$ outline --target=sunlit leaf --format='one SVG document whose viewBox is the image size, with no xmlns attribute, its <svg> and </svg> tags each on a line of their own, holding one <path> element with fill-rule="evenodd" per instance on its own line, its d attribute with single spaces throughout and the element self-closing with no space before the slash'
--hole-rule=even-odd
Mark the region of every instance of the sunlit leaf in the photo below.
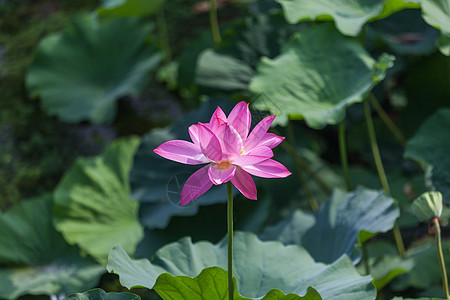
<svg viewBox="0 0 450 300">
<path fill-rule="evenodd" d="M 211 267 L 205 269 L 197 276 L 193 278 L 186 276 L 173 276 L 168 273 L 161 274 L 158 278 L 154 288 L 163 299 L 178 300 L 225 300 L 229 299 L 228 295 L 227 276 L 227 272 L 219 267 Z M 323 300 L 317 291 L 309 287 L 304 297 L 294 294 L 285 295 L 282 291 L 276 289 L 270 290 L 261 300 L 295 300 L 299 299 L 308 300 Z M 234 277 L 234 299 L 239 300 L 251 300 L 251 298 L 242 297 L 236 288 L 236 281 Z"/>
<path fill-rule="evenodd" d="M 346 193 L 337 189 L 328 201 L 322 204 L 318 211 L 313 214 L 297 211 L 293 212 L 289 217 L 272 227 L 267 228 L 261 235 L 264 240 L 274 239 L 287 244 L 297 244 L 308 250 L 315 260 L 330 264 L 346 254 L 358 262 L 360 256 L 355 250 L 356 244 L 364 242 L 379 232 L 387 232 L 393 227 L 399 215 L 399 210 L 394 204 L 394 200 L 381 192 L 358 187 L 354 192 Z"/>
<path fill-rule="evenodd" d="M 304 249 L 295 245 L 285 246 L 278 242 L 262 242 L 254 235 L 249 233 L 237 232 L 234 239 L 234 266 L 233 270 L 241 296 L 253 299 L 265 296 L 271 289 L 278 289 L 286 293 L 292 293 L 303 296 L 310 286 L 314 287 L 324 299 L 356 299 L 375 299 L 375 291 L 370 277 L 361 277 L 357 273 L 348 257 L 344 256 L 330 265 L 316 263 Z M 132 260 L 121 247 L 116 247 L 111 251 L 107 268 L 109 272 L 113 272 L 119 275 L 121 284 L 129 288 L 136 286 L 153 288 L 158 277 L 164 273 L 169 273 L 174 276 L 185 276 L 194 277 L 201 273 L 203 269 L 214 266 L 227 269 L 227 243 L 226 238 L 215 245 L 208 242 L 200 242 L 193 244 L 190 238 L 184 238 L 178 242 L 164 247 L 157 252 L 151 262 L 147 260 Z"/>
<path fill-rule="evenodd" d="M 31 294 L 35 295 L 46 294 L 63 295 L 94 287 L 105 270 L 103 266 L 99 265 L 90 258 L 81 256 L 78 247 L 68 245 L 62 236 L 53 227 L 51 220 L 53 203 L 50 195 L 22 202 L 0 216 L 0 298 L 9 299 L 15 299 L 24 294 Z"/>
<path fill-rule="evenodd" d="M 445 56 L 450 56 L 450 35 L 447 35 L 441 34 L 441 36 L 438 42 L 438 46 L 442 54 L 447 55 Z"/>
<path fill-rule="evenodd" d="M 149 71 L 157 65 L 160 60 L 160 54 L 147 44 L 146 39 L 151 31 L 151 27 L 134 19 L 118 19 L 103 23 L 98 23 L 94 18 L 87 16 L 76 18 L 63 32 L 47 37 L 39 44 L 34 60 L 27 73 L 26 82 L 28 90 L 31 95 L 40 97 L 42 109 L 49 115 L 55 115 L 60 119 L 66 122 L 76 122 L 87 120 L 96 123 L 107 122 L 113 120 L 116 114 L 116 101 L 121 97 L 139 92 L 148 78 Z"/>
<path fill-rule="evenodd" d="M 133 197 L 141 202 L 140 216 L 143 223 L 150 228 L 165 228 L 172 216 L 189 216 L 197 213 L 199 205 L 209 205 L 226 201 L 226 185 L 214 187 L 205 194 L 184 206 L 179 205 L 181 189 L 184 183 L 199 167 L 170 161 L 155 154 L 153 150 L 164 142 L 174 139 L 189 140 L 188 127 L 199 122 L 209 122 L 209 118 L 218 105 L 228 114 L 233 104 L 230 100 L 221 100 L 210 100 L 204 103 L 196 110 L 185 115 L 174 124 L 166 128 L 152 130 L 145 136 L 135 156 L 134 163 L 130 175 Z"/>
<path fill-rule="evenodd" d="M 250 91 L 262 96 L 256 98 L 253 104 L 255 109 L 268 110 L 279 117 L 274 122 L 286 124 L 288 116 L 292 119 L 305 119 L 307 126 L 317 129 L 322 129 L 328 124 L 338 124 L 344 119 L 347 106 L 363 101 L 368 93 L 376 83 L 384 78 L 386 69 L 392 66 L 393 56 L 383 55 L 377 63 L 356 40 L 344 37 L 329 24 L 324 24 L 307 28 L 299 33 L 286 45 L 281 54 L 274 59 L 263 58 L 258 68 L 257 74 L 253 79 L 250 85 Z"/>
<path fill-rule="evenodd" d="M 435 27 L 441 30 L 441 37 L 439 41 L 439 47 L 442 54 L 449 56 L 450 54 L 450 0 L 421 0 L 422 15 L 426 22 Z"/>
<path fill-rule="evenodd" d="M 115 16 L 121 17 L 126 16 L 143 16 L 153 14 L 160 10 L 165 0 L 108 0 L 103 0 L 102 5 L 97 11 L 100 15 Z"/>
<path fill-rule="evenodd" d="M 128 178 L 128 173 L 131 167 L 133 156 L 140 140 L 136 138 L 130 138 L 115 142 L 98 157 L 90 158 L 79 158 L 65 175 L 57 187 L 54 194 L 55 200 L 55 211 L 54 220 L 56 228 L 61 232 L 69 243 L 78 245 L 101 262 L 105 262 L 111 248 L 120 243 L 128 253 L 133 253 L 137 244 L 143 236 L 143 230 L 138 220 L 138 213 L 139 203 L 131 199 Z"/>
<path fill-rule="evenodd" d="M 450 149 L 450 140 L 448 137 L 448 129 L 450 125 L 450 109 L 444 108 L 437 111 L 424 122 L 422 124 L 415 136 L 408 141 L 404 155 L 407 158 L 413 159 L 424 164 L 429 164 L 432 166 L 431 173 L 431 180 L 435 189 L 442 193 L 444 201 L 449 204 L 450 200 L 450 161 L 448 158 L 448 149 Z"/>
<path fill-rule="evenodd" d="M 129 293 L 118 293 L 114 292 L 106 293 L 104 290 L 100 289 L 92 289 L 94 290 L 90 290 L 83 293 L 78 293 L 70 295 L 64 298 L 66 300 L 140 300 L 141 298 L 137 295 L 136 295 Z"/>
<path fill-rule="evenodd" d="M 354 36 L 358 35 L 366 22 L 372 20 L 386 17 L 395 12 L 407 8 L 419 8 L 418 1 L 388 0 L 365 0 L 359 1 L 337 0 L 317 0 L 313 1 L 297 0 L 277 0 L 282 6 L 287 20 L 291 23 L 296 23 L 305 20 L 334 20 L 339 31 L 345 35 Z"/>
</svg>

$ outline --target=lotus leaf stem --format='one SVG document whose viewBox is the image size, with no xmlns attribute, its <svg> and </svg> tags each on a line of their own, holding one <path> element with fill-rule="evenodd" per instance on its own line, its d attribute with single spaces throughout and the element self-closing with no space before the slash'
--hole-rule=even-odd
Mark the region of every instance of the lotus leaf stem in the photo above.
<svg viewBox="0 0 450 300">
<path fill-rule="evenodd" d="M 379 177 L 382 187 L 387 196 L 391 196 L 390 189 L 381 158 L 376 138 L 375 130 L 370 110 L 369 97 L 363 101 L 364 110 L 367 126 L 369 138 L 374 160 Z M 399 254 L 403 257 L 405 256 L 405 250 L 403 241 L 400 230 L 396 222 L 393 229 L 393 232 Z"/>
<path fill-rule="evenodd" d="M 375 96 L 371 93 L 370 92 L 369 98 L 372 105 L 377 112 L 381 119 L 392 133 L 402 146 L 403 147 L 405 147 L 406 141 L 406 140 L 401 131 L 395 124 L 388 115 L 378 101 Z"/>
<path fill-rule="evenodd" d="M 351 185 L 349 173 L 347 151 L 346 143 L 345 126 L 345 121 L 342 121 L 339 125 L 339 132 L 338 136 L 339 140 L 339 145 L 341 161 L 342 166 L 346 185 L 347 192 L 351 190 Z"/>
<path fill-rule="evenodd" d="M 163 10 L 156 14 L 156 18 L 159 36 L 161 49 L 163 50 L 164 54 L 164 61 L 166 64 L 170 62 L 172 57 L 171 58 L 172 54 L 169 41 L 168 34 L 167 24 L 164 12 Z"/>
<path fill-rule="evenodd" d="M 209 3 L 210 3 L 209 12 L 211 30 L 213 38 L 214 43 L 216 47 L 221 43 L 221 37 L 218 22 L 216 0 L 210 0 Z"/>
</svg>

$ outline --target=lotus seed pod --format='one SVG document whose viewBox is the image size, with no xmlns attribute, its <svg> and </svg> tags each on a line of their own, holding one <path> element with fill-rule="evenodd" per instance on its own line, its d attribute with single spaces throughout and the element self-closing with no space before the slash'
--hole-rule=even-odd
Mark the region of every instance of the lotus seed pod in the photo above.
<svg viewBox="0 0 450 300">
<path fill-rule="evenodd" d="M 410 211 L 416 216 L 421 219 L 428 220 L 435 217 L 440 217 L 442 213 L 443 205 L 442 194 L 439 192 L 426 192 L 416 199 L 411 206 Z"/>
</svg>

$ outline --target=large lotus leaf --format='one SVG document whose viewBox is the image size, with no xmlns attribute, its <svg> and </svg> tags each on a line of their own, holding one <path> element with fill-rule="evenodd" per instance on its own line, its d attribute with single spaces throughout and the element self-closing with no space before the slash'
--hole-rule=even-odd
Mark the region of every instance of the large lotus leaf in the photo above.
<svg viewBox="0 0 450 300">
<path fill-rule="evenodd" d="M 258 68 L 258 72 L 250 84 L 250 91 L 262 95 L 254 100 L 254 109 L 267 110 L 279 116 L 275 121 L 286 123 L 288 116 L 293 119 L 305 119 L 307 126 L 317 129 L 322 129 L 328 124 L 339 124 L 345 117 L 346 107 L 355 103 L 363 101 L 368 93 L 378 81 L 384 78 L 385 70 L 392 65 L 393 57 L 384 54 L 379 62 L 375 61 L 356 40 L 342 36 L 330 23 L 310 27 L 297 34 L 285 47 L 280 55 L 274 59 L 263 58 Z"/>
<path fill-rule="evenodd" d="M 254 70 L 239 60 L 231 56 L 220 54 L 211 49 L 207 49 L 200 54 L 198 62 L 197 61 L 196 83 L 202 86 L 228 91 L 245 91 L 251 79 L 254 74 Z"/>
<path fill-rule="evenodd" d="M 131 200 L 128 179 L 128 175 L 135 151 L 139 143 L 139 138 L 129 138 L 114 142 L 100 156 L 92 158 L 79 158 L 64 176 L 54 192 L 55 204 L 54 222 L 56 227 L 64 236 L 69 243 L 76 244 L 99 261 L 104 262 L 111 248 L 119 242 L 129 253 L 133 253 L 136 246 L 143 236 L 143 229 L 138 220 L 138 213 L 139 203 Z"/>
<path fill-rule="evenodd" d="M 62 120 L 68 122 L 76 122 L 87 120 L 96 123 L 111 121 L 116 116 L 116 101 L 122 96 L 138 93 L 146 82 L 149 71 L 157 65 L 160 60 L 160 54 L 155 52 L 146 42 L 152 27 L 133 19 L 117 19 L 104 23 L 99 23 L 92 17 L 85 16 L 77 18 L 62 32 L 43 39 L 39 45 L 35 55 L 35 59 L 28 71 L 26 79 L 27 87 L 31 96 L 40 96 L 42 109 L 49 115 L 55 115 Z"/>
<path fill-rule="evenodd" d="M 305 249 L 295 245 L 285 246 L 278 242 L 273 241 L 267 242 L 260 241 L 254 234 L 242 232 L 236 232 L 234 238 L 233 267 L 239 291 L 242 296 L 253 299 L 264 296 L 272 289 L 278 289 L 285 293 L 292 293 L 303 296 L 310 286 L 314 287 L 324 299 L 359 299 L 375 299 L 376 295 L 370 276 L 361 277 L 357 273 L 348 257 L 344 256 L 329 266 L 315 262 Z M 129 288 L 136 286 L 153 288 L 158 277 L 164 273 L 169 273 L 175 276 L 184 276 L 195 277 L 205 268 L 216 266 L 227 269 L 227 243 L 226 239 L 214 245 L 208 242 L 198 242 L 193 244 L 189 237 L 162 248 L 156 253 L 151 262 L 147 260 L 132 260 L 119 245 L 111 251 L 107 270 L 118 274 L 122 285 Z"/>
<path fill-rule="evenodd" d="M 280 52 L 282 46 L 288 41 L 292 34 L 298 30 L 299 26 L 288 25 L 280 14 L 259 14 L 236 22 L 224 28 L 222 35 L 223 41 L 219 50 L 206 49 L 200 55 L 197 62 L 195 81 L 199 86 L 226 92 L 237 91 L 247 91 L 249 83 L 254 74 L 261 56 L 272 58 L 277 56 Z"/>
<path fill-rule="evenodd" d="M 438 44 L 441 53 L 447 56 L 450 56 L 450 0 L 421 0 L 422 14 L 426 22 L 435 27 L 441 30 L 441 37 Z"/>
<path fill-rule="evenodd" d="M 397 11 L 407 8 L 419 8 L 418 1 L 410 0 L 363 0 L 359 1 L 337 0 L 317 0 L 313 1 L 303 0 L 277 0 L 282 6 L 287 20 L 291 23 L 296 23 L 303 20 L 327 20 L 334 19 L 337 28 L 343 35 L 355 36 L 359 34 L 364 24 L 368 21 L 385 17 Z"/>
<path fill-rule="evenodd" d="M 414 261 L 414 266 L 411 271 L 395 279 L 391 286 L 396 291 L 405 289 L 411 287 L 419 289 L 427 289 L 434 285 L 440 284 L 442 280 L 436 243 L 434 239 L 431 238 L 424 241 L 420 241 L 410 246 L 406 253 L 406 257 Z M 448 267 L 450 263 L 450 242 L 447 240 L 443 240 L 442 244 L 445 263 Z"/>
<path fill-rule="evenodd" d="M 165 1 L 166 0 L 154 0 L 150 1 L 146 0 L 103 0 L 102 5 L 97 11 L 100 15 L 115 16 L 119 17 L 136 16 L 144 16 L 155 13 L 161 8 Z"/>
<path fill-rule="evenodd" d="M 186 276 L 173 276 L 168 273 L 164 273 L 159 276 L 155 284 L 154 288 L 163 299 L 172 300 L 225 300 L 229 299 L 228 295 L 227 276 L 227 272 L 219 267 L 211 267 L 203 270 L 199 275 L 194 278 Z M 285 295 L 282 291 L 276 289 L 270 290 L 261 300 L 295 300 L 299 299 L 308 300 L 323 300 L 318 292 L 311 287 L 309 287 L 304 297 L 294 294 Z M 236 288 L 236 281 L 234 277 L 234 299 L 239 300 L 251 300 L 251 298 L 242 297 Z"/>
<path fill-rule="evenodd" d="M 94 290 L 90 290 L 83 293 L 78 293 L 70 295 L 64 298 L 66 300 L 140 300 L 141 298 L 137 295 L 129 293 L 118 293 L 114 292 L 106 293 L 104 290 L 100 289 L 92 289 Z"/>
<path fill-rule="evenodd" d="M 149 228 L 165 228 L 172 216 L 189 216 L 197 213 L 199 205 L 209 205 L 226 201 L 226 185 L 214 186 L 206 193 L 189 204 L 184 206 L 179 205 L 181 188 L 188 177 L 197 170 L 199 166 L 186 165 L 168 160 L 155 154 L 153 150 L 166 141 L 174 139 L 189 140 L 188 127 L 199 122 L 207 122 L 218 105 L 227 113 L 231 108 L 233 104 L 230 100 L 219 99 L 206 101 L 196 110 L 185 115 L 172 125 L 166 128 L 152 130 L 144 137 L 134 159 L 134 164 L 130 174 L 130 180 L 133 194 L 133 198 L 141 201 L 140 217 L 142 222 Z"/>
<path fill-rule="evenodd" d="M 441 34 L 441 36 L 438 42 L 438 46 L 442 54 L 447 55 L 445 56 L 450 56 L 450 35 L 447 35 Z"/>
<path fill-rule="evenodd" d="M 98 264 L 89 257 L 81 257 L 78 247 L 68 245 L 62 236 L 54 229 L 51 220 L 53 205 L 51 196 L 43 196 L 30 200 L 21 202 L 7 212 L 0 215 L 0 298 L 7 299 L 15 299 L 24 294 L 32 294 L 37 295 L 42 294 L 55 295 L 68 294 L 94 287 L 104 272 L 104 267 Z"/>
<path fill-rule="evenodd" d="M 381 192 L 358 187 L 354 192 L 346 193 L 336 189 L 329 200 L 321 205 L 318 211 L 313 214 L 305 213 L 301 211 L 295 211 L 289 217 L 278 224 L 265 230 L 261 236 L 264 240 L 277 240 L 287 244 L 297 244 L 308 250 L 315 260 L 327 263 L 333 262 L 345 254 L 358 261 L 361 255 L 355 252 L 355 244 L 364 242 L 371 237 L 380 232 L 386 232 L 392 228 L 399 214 L 399 210 L 394 204 L 394 200 Z"/>
<path fill-rule="evenodd" d="M 441 192 L 446 203 L 450 203 L 450 160 L 448 160 L 448 150 L 450 147 L 450 140 L 448 136 L 448 129 L 450 125 L 450 109 L 446 108 L 437 111 L 424 122 L 422 124 L 415 136 L 408 141 L 404 155 L 407 158 L 413 159 L 419 162 L 430 164 L 432 165 L 431 176 L 431 180 L 434 187 Z"/>
</svg>

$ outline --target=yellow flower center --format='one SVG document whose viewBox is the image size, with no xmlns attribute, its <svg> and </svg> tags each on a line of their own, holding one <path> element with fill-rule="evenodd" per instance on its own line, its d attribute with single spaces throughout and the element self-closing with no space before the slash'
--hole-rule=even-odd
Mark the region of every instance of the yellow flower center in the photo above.
<svg viewBox="0 0 450 300">
<path fill-rule="evenodd" d="M 225 170 L 231 167 L 232 165 L 232 163 L 228 161 L 222 161 L 218 163 L 217 166 L 219 169 L 224 170 Z"/>
</svg>

